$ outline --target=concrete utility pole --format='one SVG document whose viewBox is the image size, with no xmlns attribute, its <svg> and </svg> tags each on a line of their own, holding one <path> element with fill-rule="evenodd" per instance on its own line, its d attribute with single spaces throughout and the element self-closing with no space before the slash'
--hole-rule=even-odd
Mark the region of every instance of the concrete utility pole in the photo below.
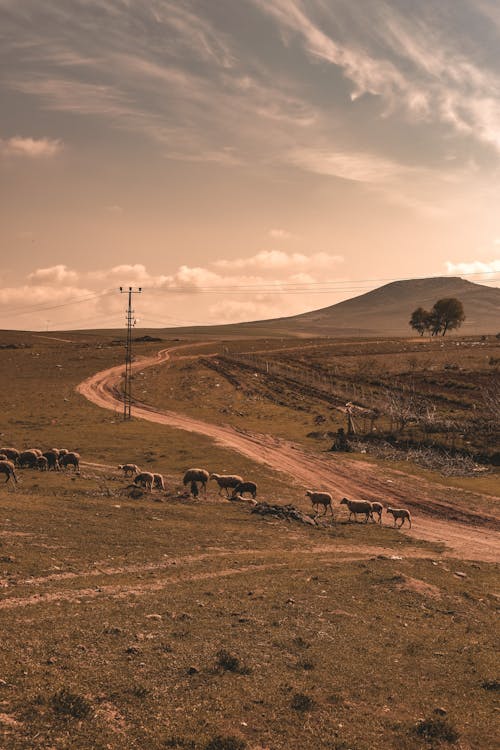
<svg viewBox="0 0 500 750">
<path fill-rule="evenodd" d="M 132 294 L 143 292 L 141 287 L 134 290 L 131 286 L 127 290 L 120 286 L 120 292 L 128 294 L 128 305 L 126 318 L 127 324 L 126 350 L 125 359 L 124 388 L 124 397 L 123 420 L 131 420 L 132 388 L 132 329 L 135 324 L 134 312 L 132 309 Z"/>
</svg>

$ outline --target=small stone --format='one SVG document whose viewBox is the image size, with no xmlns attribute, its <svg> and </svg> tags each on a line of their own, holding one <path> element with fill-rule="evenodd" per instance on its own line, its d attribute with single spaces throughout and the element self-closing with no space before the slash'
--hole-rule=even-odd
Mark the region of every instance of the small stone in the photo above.
<svg viewBox="0 0 500 750">
<path fill-rule="evenodd" d="M 466 573 L 465 573 L 461 571 L 455 571 L 454 575 L 457 577 L 462 578 L 463 578 L 467 577 Z"/>
<path fill-rule="evenodd" d="M 159 621 L 163 619 L 161 614 L 154 614 L 150 614 L 146 615 L 146 619 L 154 620 Z"/>
<path fill-rule="evenodd" d="M 190 666 L 187 671 L 188 674 L 191 675 L 198 674 L 199 672 L 199 670 L 194 666 Z"/>
<path fill-rule="evenodd" d="M 137 646 L 131 645 L 127 647 L 125 651 L 128 654 L 136 654 L 140 653 L 140 649 Z"/>
<path fill-rule="evenodd" d="M 447 710 L 445 708 L 441 707 L 437 707 L 434 709 L 434 713 L 441 716 L 445 716 L 447 714 Z"/>
</svg>

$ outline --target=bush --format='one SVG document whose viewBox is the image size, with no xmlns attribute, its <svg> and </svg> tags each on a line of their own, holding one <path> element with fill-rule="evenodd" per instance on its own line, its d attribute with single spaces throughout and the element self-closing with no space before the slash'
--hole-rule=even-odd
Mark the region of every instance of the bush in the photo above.
<svg viewBox="0 0 500 750">
<path fill-rule="evenodd" d="M 432 718 L 419 721 L 413 731 L 421 738 L 428 741 L 436 740 L 439 741 L 443 741 L 452 743 L 457 741 L 460 735 L 448 720 L 440 718 Z"/>
<path fill-rule="evenodd" d="M 249 668 L 243 665 L 238 657 L 223 649 L 217 653 L 217 667 L 222 670 L 240 674 L 249 674 L 250 672 Z"/>
<path fill-rule="evenodd" d="M 303 693 L 296 693 L 293 697 L 291 703 L 291 708 L 297 711 L 301 711 L 303 712 L 312 710 L 314 706 L 314 700 L 309 696 Z"/>
<path fill-rule="evenodd" d="M 91 714 L 91 705 L 85 697 L 71 693 L 63 688 L 52 696 L 50 703 L 54 712 L 60 715 L 69 716 L 78 719 L 85 719 Z"/>
</svg>

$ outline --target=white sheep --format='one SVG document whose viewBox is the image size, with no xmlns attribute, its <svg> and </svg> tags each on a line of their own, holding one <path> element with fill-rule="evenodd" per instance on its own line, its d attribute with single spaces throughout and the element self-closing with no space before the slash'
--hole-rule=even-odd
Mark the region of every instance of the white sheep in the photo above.
<svg viewBox="0 0 500 750">
<path fill-rule="evenodd" d="M 149 472 L 141 472 L 136 475 L 133 482 L 136 486 L 141 485 L 147 490 L 151 493 L 154 482 L 154 474 Z"/>
<path fill-rule="evenodd" d="M 130 463 L 128 463 L 124 465 L 118 465 L 118 470 L 122 470 L 124 472 L 124 476 L 126 477 L 130 475 L 132 476 L 132 475 L 140 473 L 140 469 L 136 464 Z"/>
<path fill-rule="evenodd" d="M 394 527 L 401 528 L 406 519 L 409 523 L 410 529 L 412 525 L 410 512 L 406 509 L 394 509 L 388 506 L 387 513 L 393 515 L 394 521 Z M 397 526 L 396 522 L 398 518 L 402 522 Z"/>
<path fill-rule="evenodd" d="M 349 520 L 351 519 L 351 515 L 354 515 L 355 522 L 357 514 L 365 514 L 365 523 L 368 523 L 368 518 L 372 516 L 372 503 L 368 501 L 362 501 L 350 500 L 344 497 L 340 502 L 341 505 L 347 505 L 349 512 Z"/>
<path fill-rule="evenodd" d="M 187 470 L 183 478 L 183 485 L 185 486 L 189 484 L 192 491 L 192 483 L 201 484 L 203 488 L 205 497 L 206 495 L 206 487 L 209 480 L 209 473 L 207 470 L 198 468 L 192 468 Z"/>
<path fill-rule="evenodd" d="M 153 484 L 155 488 L 161 490 L 165 490 L 165 486 L 164 479 L 162 475 L 158 473 L 153 473 Z"/>
<path fill-rule="evenodd" d="M 6 474 L 6 481 L 7 483 L 11 478 L 16 485 L 18 480 L 15 472 L 15 468 L 13 462 L 9 460 L 0 460 L 0 473 Z"/>
<path fill-rule="evenodd" d="M 383 506 L 381 503 L 377 502 L 372 502 L 372 511 L 371 518 L 375 521 L 374 517 L 373 519 L 373 514 L 377 514 L 378 516 L 378 523 L 382 525 L 382 516 Z"/>
<path fill-rule="evenodd" d="M 234 488 L 243 483 L 243 478 L 238 475 L 221 475 L 214 473 L 212 473 L 209 478 L 211 480 L 215 480 L 219 487 L 219 495 L 221 495 L 223 489 L 225 489 L 227 497 L 229 497 L 229 490 Z"/>
<path fill-rule="evenodd" d="M 324 511 L 322 515 L 326 515 L 327 510 L 329 507 L 332 517 L 333 515 L 332 502 L 332 497 L 330 493 L 310 490 L 307 490 L 305 495 L 310 498 L 313 509 L 316 508 L 320 505 L 324 505 Z M 318 513 L 320 511 L 317 508 L 316 512 Z"/>
</svg>

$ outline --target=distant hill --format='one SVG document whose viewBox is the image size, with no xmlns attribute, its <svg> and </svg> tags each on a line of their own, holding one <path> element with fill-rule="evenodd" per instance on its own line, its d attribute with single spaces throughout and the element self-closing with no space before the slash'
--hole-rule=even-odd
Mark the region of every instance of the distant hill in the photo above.
<svg viewBox="0 0 500 750">
<path fill-rule="evenodd" d="M 392 282 L 367 293 L 328 307 L 290 317 L 220 326 L 201 327 L 181 329 L 186 332 L 225 335 L 246 334 L 250 335 L 351 336 L 381 335 L 390 336 L 410 335 L 411 331 L 408 322 L 413 310 L 420 306 L 429 310 L 438 299 L 446 297 L 456 297 L 463 303 L 466 319 L 459 331 L 462 336 L 500 332 L 500 288 L 494 288 L 464 280 L 457 277 L 436 277 Z"/>
</svg>

